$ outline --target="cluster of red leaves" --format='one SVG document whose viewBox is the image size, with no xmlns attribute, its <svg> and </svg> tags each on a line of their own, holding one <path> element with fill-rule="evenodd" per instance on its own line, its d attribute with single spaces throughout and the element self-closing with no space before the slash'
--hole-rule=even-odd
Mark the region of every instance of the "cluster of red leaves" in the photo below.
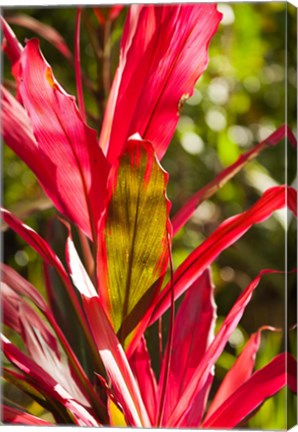
<svg viewBox="0 0 298 432">
<path fill-rule="evenodd" d="M 274 270 L 262 270 L 241 294 L 215 336 L 214 331 L 216 312 L 210 266 L 221 252 L 234 243 L 253 226 L 269 218 L 274 211 L 288 206 L 296 215 L 296 191 L 290 187 L 280 186 L 267 190 L 251 208 L 225 221 L 173 271 L 171 260 L 172 237 L 189 219 L 200 202 L 212 194 L 269 144 L 273 145 L 287 135 L 294 144 L 295 139 L 285 126 L 247 153 L 191 198 L 171 222 L 169 215 L 170 204 L 166 196 L 168 177 L 160 165 L 176 127 L 181 101 L 192 94 L 195 83 L 206 67 L 208 45 L 222 17 L 213 3 L 196 5 L 150 6 L 135 5 L 130 7 L 123 32 L 119 65 L 111 88 L 100 136 L 86 125 L 80 83 L 79 52 L 75 52 L 79 105 L 62 89 L 40 51 L 38 41 L 34 39 L 21 46 L 7 23 L 2 19 L 4 38 L 3 47 L 10 60 L 17 87 L 16 97 L 2 86 L 2 131 L 5 142 L 34 172 L 44 191 L 64 218 L 67 230 L 65 266 L 45 240 L 7 210 L 2 210 L 3 220 L 40 255 L 44 262 L 47 300 L 27 281 L 6 265 L 2 265 L 2 293 L 5 324 L 22 336 L 27 350 L 26 355 L 3 335 L 2 344 L 5 356 L 15 368 L 3 368 L 4 378 L 30 396 L 53 415 L 55 422 L 90 426 L 123 424 L 139 427 L 235 427 L 259 406 L 288 383 L 291 390 L 296 391 L 296 363 L 292 356 L 283 352 L 260 370 L 253 370 L 263 330 L 275 330 L 267 326 L 252 334 L 239 357 L 224 379 L 211 403 L 207 405 L 216 362 L 240 320 L 261 278 Z M 152 370 L 144 332 L 170 308 L 172 318 L 158 381 Z M 69 51 L 59 35 L 29 18 L 19 17 L 11 21 L 28 27 L 47 37 L 70 59 Z M 3 414 L 5 422 L 43 425 L 48 423 L 11 406 L 3 406 Z M 68 337 L 70 321 L 80 328 L 83 351 L 92 364 L 91 373 L 80 355 L 79 342 Z M 117 17 L 122 7 L 113 7 L 105 13 L 99 9 L 93 10 L 101 26 Z M 75 225 L 85 246 L 86 269 L 82 263 L 73 240 L 71 224 Z M 60 294 L 55 288 L 51 273 L 54 269 L 60 281 Z M 175 318 L 174 301 L 186 292 Z M 61 307 L 60 296 L 67 299 L 68 309 Z M 169 265 L 171 276 L 167 283 L 165 279 Z"/>
</svg>

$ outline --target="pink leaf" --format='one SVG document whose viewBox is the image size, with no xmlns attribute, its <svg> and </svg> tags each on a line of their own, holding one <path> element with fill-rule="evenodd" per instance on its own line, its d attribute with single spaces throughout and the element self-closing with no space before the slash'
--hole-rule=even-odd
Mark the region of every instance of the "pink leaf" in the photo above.
<svg viewBox="0 0 298 432">
<path fill-rule="evenodd" d="M 287 199 L 287 204 L 288 208 L 292 211 L 295 216 L 297 217 L 297 192 L 296 190 L 292 188 L 288 188 Z"/>
<path fill-rule="evenodd" d="M 106 190 L 106 184 L 109 167 L 97 143 L 96 132 L 83 123 L 73 98 L 64 92 L 55 79 L 51 69 L 40 53 L 37 40 L 29 40 L 21 56 L 20 64 L 21 64 L 19 89 L 24 106 L 27 111 L 31 121 L 35 137 L 38 144 L 38 151 L 35 151 L 35 161 L 30 166 L 33 170 L 38 162 L 49 164 L 49 168 L 43 173 L 35 172 L 40 181 L 58 209 L 73 222 L 77 223 L 82 230 L 90 237 L 95 239 L 96 228 L 103 209 Z"/>
<path fill-rule="evenodd" d="M 80 390 L 73 377 L 68 363 L 61 359 L 60 352 L 58 351 L 57 342 L 52 333 L 47 328 L 38 315 L 34 314 L 33 310 L 25 303 L 23 302 L 20 312 L 20 321 L 22 329 L 22 335 L 31 358 L 37 364 L 64 388 L 74 399 L 85 407 L 90 407 L 89 403 Z"/>
<path fill-rule="evenodd" d="M 206 416 L 204 422 L 212 415 L 225 400 L 245 382 L 250 378 L 254 368 L 256 354 L 259 348 L 261 340 L 261 332 L 264 330 L 276 330 L 273 328 L 264 326 L 251 336 L 240 355 L 226 375 L 219 388 L 209 408 Z"/>
<path fill-rule="evenodd" d="M 37 417 L 25 412 L 23 412 L 15 408 L 8 406 L 3 405 L 2 408 L 3 423 L 18 424 L 24 425 L 43 426 L 52 426 L 53 424 L 47 421 Z"/>
<path fill-rule="evenodd" d="M 150 427 L 150 422 L 145 407 L 142 400 L 138 386 L 135 380 L 122 347 L 116 336 L 103 308 L 101 301 L 80 260 L 73 243 L 70 237 L 68 237 L 66 252 L 66 256 L 73 283 L 77 288 L 81 295 L 84 309 L 99 352 L 112 385 L 116 396 L 123 408 L 125 416 L 132 426 L 142 427 Z"/>
<path fill-rule="evenodd" d="M 150 418 L 151 424 L 154 424 L 156 416 L 157 404 L 157 385 L 155 376 L 153 371 L 151 367 L 151 363 L 150 356 L 147 349 L 146 342 L 145 338 L 143 336 L 140 340 L 138 345 L 133 354 L 129 360 L 130 365 L 139 386 L 142 398 L 146 407 L 148 414 Z"/>
<path fill-rule="evenodd" d="M 247 287 L 242 293 L 237 300 L 227 316 L 215 337 L 207 349 L 202 359 L 194 372 L 192 379 L 189 384 L 182 393 L 168 420 L 167 427 L 177 427 L 182 423 L 191 405 L 194 398 L 201 390 L 205 384 L 211 371 L 213 366 L 223 350 L 229 338 L 237 326 L 244 312 L 247 305 L 251 299 L 253 293 L 260 281 L 262 276 L 269 273 L 280 273 L 273 270 L 262 270 L 259 274 Z"/>
<path fill-rule="evenodd" d="M 47 305 L 40 293 L 26 280 L 14 270 L 10 267 L 0 262 L 0 266 L 2 282 L 6 284 L 15 292 L 21 296 L 25 296 L 33 302 L 42 312 L 46 313 L 48 309 Z"/>
<path fill-rule="evenodd" d="M 61 279 L 65 288 L 65 292 L 70 300 L 70 307 L 72 307 L 84 334 L 89 347 L 94 356 L 96 362 L 99 360 L 97 351 L 96 350 L 94 342 L 90 334 L 88 325 L 81 306 L 64 266 L 45 240 L 41 237 L 32 229 L 28 226 L 24 224 L 17 218 L 8 211 L 3 208 L 1 211 L 4 221 L 29 244 L 42 258 L 46 263 L 54 267 Z"/>
<path fill-rule="evenodd" d="M 233 428 L 238 424 L 269 397 L 273 396 L 277 392 L 286 385 L 286 369 L 287 353 L 282 353 L 274 358 L 271 362 L 261 369 L 257 371 L 229 397 L 202 425 L 205 428 Z M 289 361 L 294 368 L 297 367 L 296 362 L 292 356 L 288 355 Z"/>
<path fill-rule="evenodd" d="M 185 100 L 192 94 L 195 83 L 206 67 L 208 62 L 207 49 L 211 39 L 217 29 L 221 16 L 214 4 L 198 4 L 194 5 L 168 5 L 154 6 L 134 5 L 130 8 L 124 30 L 121 46 L 120 62 L 111 91 L 100 139 L 100 144 L 112 164 L 122 151 L 128 138 L 135 133 L 139 133 L 141 137 L 151 141 L 159 159 L 164 155 L 176 127 L 179 117 L 179 112 Z M 121 124 L 121 129 L 116 125 Z"/>
<path fill-rule="evenodd" d="M 43 23 L 28 15 L 20 14 L 21 15 L 16 15 L 8 17 L 7 20 L 10 24 L 18 25 L 28 29 L 36 33 L 42 37 L 50 43 L 62 53 L 67 59 L 71 59 L 72 55 L 68 48 L 64 39 L 60 33 L 52 27 Z"/>
<path fill-rule="evenodd" d="M 1 111 L 2 117 L 1 132 L 5 141 L 8 145 L 35 173 L 40 178 L 44 177 L 44 179 L 45 183 L 49 183 L 49 179 L 45 179 L 46 170 L 43 176 L 42 171 L 47 169 L 42 159 L 38 158 L 38 146 L 34 136 L 31 123 L 26 112 L 20 103 L 1 85 Z M 51 164 L 48 168 L 52 168 Z M 52 198 L 51 194 L 48 195 Z"/>
<path fill-rule="evenodd" d="M 97 422 L 87 410 L 73 399 L 63 387 L 52 378 L 52 376 L 47 373 L 37 364 L 24 354 L 5 337 L 6 336 L 1 335 L 2 344 L 2 348 L 5 355 L 9 360 L 12 363 L 25 374 L 28 376 L 28 380 L 34 384 L 40 390 L 56 400 L 66 408 L 70 410 L 77 425 L 86 426 L 99 426 Z"/>
<path fill-rule="evenodd" d="M 48 329 L 40 317 L 29 305 L 24 302 L 24 300 L 5 283 L 1 282 L 2 301 L 4 318 L 4 323 L 17 332 L 21 334 L 24 327 L 24 320 L 28 321 L 28 325 L 34 327 L 39 334 L 55 354 L 58 358 L 59 356 L 58 346 L 56 339 Z M 30 353 L 30 346 L 27 345 L 28 350 Z"/>
<path fill-rule="evenodd" d="M 8 57 L 11 63 L 12 67 L 12 73 L 15 79 L 19 78 L 18 77 L 19 69 L 19 61 L 23 48 L 19 42 L 16 36 L 8 24 L 3 17 L 0 17 L 2 29 L 4 37 L 2 44 L 2 48 Z"/>
<path fill-rule="evenodd" d="M 162 423 L 166 424 L 168 418 L 178 402 L 181 395 L 188 386 L 193 378 L 194 373 L 213 337 L 216 308 L 214 301 L 213 294 L 214 288 L 211 281 L 211 275 L 209 270 L 205 270 L 203 274 L 193 284 L 189 289 L 184 299 L 179 308 L 175 321 L 173 347 L 170 363 L 170 370 L 167 388 L 165 409 Z M 198 420 L 196 425 L 198 425 L 204 409 L 204 404 L 205 398 L 201 396 L 201 405 L 197 403 L 195 407 L 196 415 Z M 163 362 L 160 381 L 161 383 L 166 365 Z M 188 427 L 195 425 L 185 424 Z"/>
<path fill-rule="evenodd" d="M 8 285 L 8 287 L 20 296 L 25 297 L 31 301 L 37 306 L 47 319 L 55 332 L 70 361 L 72 376 L 88 400 L 92 401 L 92 406 L 96 406 L 100 410 L 102 403 L 95 393 L 91 384 L 86 374 L 69 344 L 64 334 L 58 325 L 51 311 L 38 291 L 26 280 L 14 270 L 4 264 L 0 265 L 2 279 L 2 283 Z M 51 345 L 50 340 L 47 344 Z"/>
<path fill-rule="evenodd" d="M 199 246 L 191 253 L 183 263 L 179 266 L 174 274 L 175 298 L 178 298 L 181 294 L 187 290 L 198 277 L 217 257 L 222 251 L 226 249 L 240 238 L 254 225 L 266 220 L 275 211 L 286 206 L 287 195 L 291 197 L 296 195 L 296 191 L 292 188 L 284 186 L 277 186 L 267 190 L 253 206 L 244 212 L 230 218 L 225 221 Z M 168 309 L 170 305 L 170 283 L 168 283 L 159 296 L 151 322 L 152 323 Z"/>
</svg>

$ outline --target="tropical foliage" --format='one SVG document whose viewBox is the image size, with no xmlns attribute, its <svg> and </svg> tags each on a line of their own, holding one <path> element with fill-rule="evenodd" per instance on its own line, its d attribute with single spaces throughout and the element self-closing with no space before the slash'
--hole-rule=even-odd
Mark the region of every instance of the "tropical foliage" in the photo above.
<svg viewBox="0 0 298 432">
<path fill-rule="evenodd" d="M 74 55 L 61 35 L 51 27 L 28 16 L 10 16 L 7 21 L 35 32 L 52 44 L 74 67 L 78 103 L 61 86 L 40 49 L 40 42 L 34 38 L 22 45 L 6 20 L 2 19 L 3 49 L 10 61 L 12 77 L 2 87 L 2 132 L 5 143 L 34 173 L 46 197 L 41 204 L 53 206 L 58 210 L 45 238 L 22 220 L 29 212 L 22 213 L 22 219 L 6 209 L 2 210 L 3 221 L 37 253 L 42 261 L 42 285 L 34 287 L 34 278 L 26 278 L 6 263 L 2 264 L 2 295 L 4 326 L 2 345 L 6 360 L 3 369 L 3 378 L 41 408 L 40 416 L 8 399 L 3 401 L 4 422 L 41 425 L 60 424 L 154 427 L 231 428 L 244 424 L 262 403 L 288 385 L 290 393 L 296 393 L 296 362 L 293 356 L 281 349 L 257 369 L 255 361 L 263 333 L 282 334 L 280 330 L 267 321 L 253 331 L 219 385 L 215 378 L 215 368 L 261 281 L 270 277 L 294 273 L 294 268 L 260 269 L 247 284 L 221 320 L 217 319 L 212 268 L 219 256 L 254 226 L 268 220 L 274 212 L 287 208 L 296 215 L 296 191 L 292 187 L 277 184 L 267 188 L 253 203 L 222 221 L 182 259 L 175 254 L 175 243 L 201 203 L 208 200 L 248 163 L 286 138 L 294 148 L 297 141 L 287 125 L 281 125 L 264 139 L 232 161 L 223 158 L 224 169 L 186 200 L 181 208 L 173 213 L 167 193 L 171 186 L 171 179 L 162 164 L 185 104 L 193 93 L 197 81 L 207 67 L 209 46 L 222 18 L 215 4 L 153 6 L 132 5 L 127 12 L 120 6 L 76 11 Z M 81 18 L 97 55 L 98 89 L 81 67 L 80 36 Z M 113 25 L 125 17 L 118 65 L 111 85 Z M 100 113 L 98 119 L 84 104 L 93 95 Z M 101 45 L 92 31 L 95 21 L 99 29 Z M 91 95 L 83 94 L 83 84 Z"/>
</svg>

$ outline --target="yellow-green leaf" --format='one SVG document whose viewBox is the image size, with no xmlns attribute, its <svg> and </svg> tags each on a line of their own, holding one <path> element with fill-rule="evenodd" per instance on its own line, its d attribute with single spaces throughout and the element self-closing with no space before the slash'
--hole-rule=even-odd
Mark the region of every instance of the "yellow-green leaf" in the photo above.
<svg viewBox="0 0 298 432">
<path fill-rule="evenodd" d="M 167 174 L 161 167 L 155 156 L 151 143 L 145 141 L 130 139 L 125 151 L 113 168 L 109 180 L 109 195 L 106 209 L 99 232 L 99 249 L 98 262 L 99 288 L 107 310 L 115 330 L 123 344 L 125 338 L 143 317 L 153 301 L 167 267 L 169 252 L 168 247 L 169 223 L 168 219 L 170 204 L 166 197 Z"/>
</svg>

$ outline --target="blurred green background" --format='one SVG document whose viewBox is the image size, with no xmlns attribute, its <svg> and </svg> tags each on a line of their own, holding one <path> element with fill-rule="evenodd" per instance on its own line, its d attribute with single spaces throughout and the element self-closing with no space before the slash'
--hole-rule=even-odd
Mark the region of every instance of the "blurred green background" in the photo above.
<svg viewBox="0 0 298 432">
<path fill-rule="evenodd" d="M 218 4 L 224 16 L 218 32 L 212 40 L 209 51 L 210 60 L 207 70 L 197 83 L 193 97 L 184 105 L 175 135 L 162 164 L 170 174 L 168 194 L 172 202 L 173 215 L 191 195 L 211 180 L 224 168 L 235 161 L 240 154 L 264 139 L 286 120 L 293 131 L 296 132 L 296 9 L 285 2 L 266 3 L 230 3 Z M 284 140 L 275 147 L 267 149 L 213 197 L 202 204 L 184 229 L 176 237 L 173 250 L 175 267 L 226 218 L 244 210 L 254 203 L 263 191 L 273 185 L 294 182 L 296 174 L 296 153 Z M 295 221 L 284 210 L 276 213 L 269 220 L 253 228 L 239 241 L 220 256 L 212 266 L 219 323 L 226 315 L 241 291 L 262 268 L 284 269 L 286 258 L 289 269 L 296 265 Z M 256 291 L 237 331 L 226 348 L 217 365 L 214 391 L 242 348 L 249 335 L 265 323 L 284 329 L 286 320 L 285 309 L 286 277 L 279 275 L 265 277 Z M 55 217 L 56 211 L 50 207 L 34 176 L 8 148 L 3 146 L 3 203 L 42 235 L 46 236 L 48 223 Z M 90 126 L 99 130 L 103 112 L 102 63 L 98 54 L 104 35 L 91 9 L 83 11 L 81 39 L 81 61 L 85 76 L 84 93 Z M 4 259 L 43 291 L 42 265 L 36 253 L 10 231 L 6 231 L 4 237 Z M 293 424 L 296 399 L 283 391 L 264 404 L 260 410 L 243 426 L 260 429 L 286 429 L 286 403 L 289 407 L 288 424 Z M 73 51 L 76 10 L 72 8 L 7 9 L 3 11 L 6 18 L 24 13 L 52 26 L 62 34 L 69 48 Z M 70 94 L 76 94 L 74 68 L 48 41 L 41 39 L 41 48 L 57 79 Z M 263 332 L 262 345 L 257 357 L 257 367 L 261 367 L 288 344 L 283 332 L 273 333 Z M 121 33 L 127 9 L 125 7 L 111 26 L 111 78 L 117 66 Z M 294 306 L 296 295 L 296 277 L 288 279 L 288 303 Z M 36 36 L 33 32 L 12 24 L 12 26 L 20 41 Z M 3 81 L 13 92 L 14 86 L 10 73 L 10 64 L 4 61 Z M 288 315 L 290 328 L 296 322 L 295 309 L 291 308 Z M 290 349 L 296 353 L 296 336 L 292 332 Z M 285 249 L 286 229 L 289 235 L 287 258 Z M 288 44 L 286 44 L 286 18 L 288 22 Z M 288 105 L 287 114 L 285 104 L 286 94 Z"/>
</svg>

